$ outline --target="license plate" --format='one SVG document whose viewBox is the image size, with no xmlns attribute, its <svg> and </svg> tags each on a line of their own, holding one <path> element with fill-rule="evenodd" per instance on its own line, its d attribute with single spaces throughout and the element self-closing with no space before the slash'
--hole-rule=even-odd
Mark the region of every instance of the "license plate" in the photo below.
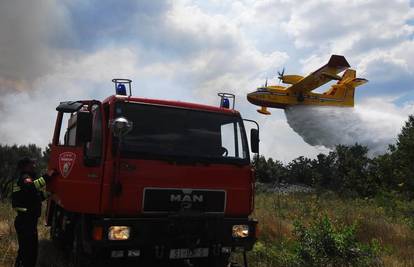
<svg viewBox="0 0 414 267">
<path fill-rule="evenodd" d="M 209 249 L 207 248 L 197 248 L 195 249 L 171 249 L 170 252 L 170 259 L 180 259 L 197 258 L 201 258 L 208 257 L 209 251 Z"/>
</svg>

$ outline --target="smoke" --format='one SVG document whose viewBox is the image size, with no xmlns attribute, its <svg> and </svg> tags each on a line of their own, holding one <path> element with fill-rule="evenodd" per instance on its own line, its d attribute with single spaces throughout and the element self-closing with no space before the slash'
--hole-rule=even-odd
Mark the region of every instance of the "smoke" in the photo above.
<svg viewBox="0 0 414 267">
<path fill-rule="evenodd" d="M 396 138 L 409 114 L 414 111 L 413 105 L 407 105 L 401 108 L 396 107 L 394 104 L 377 99 L 368 103 L 364 103 L 354 108 L 322 107 L 312 106 L 296 106 L 285 110 L 287 121 L 290 127 L 303 138 L 305 142 L 313 146 L 323 146 L 332 149 L 338 144 L 347 145 L 352 145 L 356 143 L 367 146 L 372 157 L 386 152 L 388 145 L 395 143 Z"/>
<path fill-rule="evenodd" d="M 1 1 L 0 8 L 0 52 L 1 56 L 0 61 L 0 95 L 25 91 L 33 89 L 32 84 L 35 79 L 47 73 L 53 66 L 56 54 L 52 43 L 57 43 L 57 39 L 68 33 L 66 24 L 65 17 L 57 2 L 52 0 L 27 1 L 21 0 L 13 1 Z"/>
</svg>

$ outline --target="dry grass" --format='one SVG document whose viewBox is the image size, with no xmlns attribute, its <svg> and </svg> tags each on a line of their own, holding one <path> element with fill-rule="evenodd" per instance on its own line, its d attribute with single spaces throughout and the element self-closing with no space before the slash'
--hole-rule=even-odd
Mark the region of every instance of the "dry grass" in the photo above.
<svg viewBox="0 0 414 267">
<path fill-rule="evenodd" d="M 14 227 L 14 222 L 15 212 L 11 208 L 9 204 L 0 202 L 0 267 L 13 267 L 18 247 L 16 235 Z M 40 243 L 39 241 L 39 258 L 37 266 L 40 267 L 70 267 L 64 255 L 54 247 L 48 239 L 49 234 L 49 230 L 46 226 L 45 228 L 43 219 L 40 219 L 38 227 Z"/>
<path fill-rule="evenodd" d="M 0 266 L 11 266 L 11 263 L 13 263 L 16 253 L 17 249 L 17 245 L 13 222 L 14 217 L 14 213 L 10 206 L 0 202 Z"/>
</svg>

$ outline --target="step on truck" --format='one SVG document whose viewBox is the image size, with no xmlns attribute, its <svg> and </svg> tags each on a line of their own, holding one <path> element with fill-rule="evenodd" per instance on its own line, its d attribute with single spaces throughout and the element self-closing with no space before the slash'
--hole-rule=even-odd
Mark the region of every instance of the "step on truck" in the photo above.
<svg viewBox="0 0 414 267">
<path fill-rule="evenodd" d="M 51 194 L 47 208 L 46 222 L 50 229 L 51 238 L 55 244 L 69 249 L 75 266 L 82 266 L 96 259 L 125 263 L 130 261 L 144 264 L 138 266 L 171 266 L 183 263 L 193 266 L 228 266 L 230 257 L 234 251 L 241 251 L 247 267 L 246 252 L 251 250 L 256 240 L 257 221 L 250 217 L 254 208 L 254 173 L 250 161 L 251 153 L 259 153 L 259 131 L 257 123 L 250 131 L 250 151 L 244 122 L 256 123 L 250 120 L 243 120 L 239 112 L 234 109 L 234 94 L 219 93 L 220 107 L 181 102 L 132 97 L 130 79 L 114 79 L 116 93 L 103 101 L 87 100 L 61 102 L 57 107 L 57 116 L 48 167 L 59 171 L 59 175 L 47 186 Z"/>
</svg>

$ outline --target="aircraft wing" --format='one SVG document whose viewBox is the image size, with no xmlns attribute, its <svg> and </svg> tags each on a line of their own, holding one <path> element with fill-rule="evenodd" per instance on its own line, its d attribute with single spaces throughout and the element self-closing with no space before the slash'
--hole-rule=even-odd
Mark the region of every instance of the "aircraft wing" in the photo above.
<svg viewBox="0 0 414 267">
<path fill-rule="evenodd" d="M 317 70 L 313 72 L 296 83 L 287 88 L 290 91 L 294 93 L 302 93 L 309 92 L 323 85 L 332 80 L 339 80 L 342 78 L 336 74 L 340 73 L 351 66 L 349 64 L 344 56 L 336 55 L 332 55 L 328 63 Z"/>
</svg>

